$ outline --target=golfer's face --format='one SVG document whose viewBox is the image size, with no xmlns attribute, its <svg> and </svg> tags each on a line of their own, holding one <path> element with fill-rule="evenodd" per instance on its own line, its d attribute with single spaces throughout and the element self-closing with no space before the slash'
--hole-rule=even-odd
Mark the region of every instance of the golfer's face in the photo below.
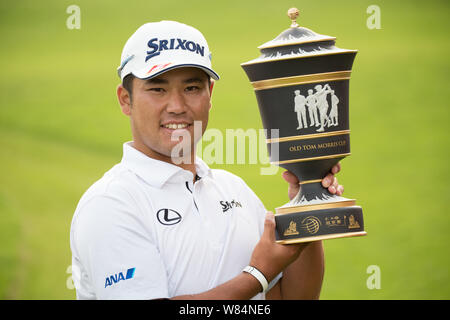
<svg viewBox="0 0 450 320">
<path fill-rule="evenodd" d="M 163 158 L 171 157 L 172 148 L 181 142 L 179 138 L 173 141 L 172 136 L 189 137 L 189 141 L 182 141 L 189 143 L 190 151 L 195 154 L 194 127 L 194 121 L 202 121 L 202 135 L 206 128 L 210 108 L 211 90 L 206 73 L 197 68 L 179 68 L 167 72 L 155 78 L 149 80 L 133 79 L 133 98 L 131 112 L 131 120 L 135 146 L 142 150 L 147 154 L 157 159 L 168 160 Z"/>
</svg>

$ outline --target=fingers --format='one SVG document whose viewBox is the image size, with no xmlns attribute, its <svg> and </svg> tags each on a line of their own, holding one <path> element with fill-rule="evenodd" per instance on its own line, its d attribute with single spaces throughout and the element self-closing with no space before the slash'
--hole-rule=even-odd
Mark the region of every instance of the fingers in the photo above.
<svg viewBox="0 0 450 320">
<path fill-rule="evenodd" d="M 329 188 L 329 187 L 334 185 L 336 187 L 338 186 L 337 181 L 337 179 L 333 176 L 342 170 L 341 169 L 341 165 L 339 161 L 337 164 L 332 167 L 330 172 L 322 181 L 322 186 L 325 188 Z"/>
<path fill-rule="evenodd" d="M 344 191 L 344 187 L 343 186 L 338 184 L 338 180 L 337 179 L 334 175 L 330 173 L 322 180 L 322 185 L 323 187 L 328 189 L 328 190 L 331 194 L 342 195 Z"/>
<path fill-rule="evenodd" d="M 330 193 L 334 194 L 339 195 L 339 196 L 343 194 L 344 188 L 343 186 L 338 184 L 338 180 L 337 179 L 334 175 L 341 171 L 341 167 L 340 163 L 337 163 L 336 165 L 332 167 L 331 171 L 322 181 L 322 185 L 325 189 L 326 187 Z"/>
<path fill-rule="evenodd" d="M 285 181 L 289 183 L 288 190 L 288 196 L 291 201 L 298 193 L 300 189 L 299 179 L 291 172 L 289 171 L 284 171 L 282 175 L 285 180 Z"/>
<path fill-rule="evenodd" d="M 340 196 L 342 195 L 344 191 L 344 187 L 342 185 L 338 185 L 336 194 L 339 196 Z"/>
<path fill-rule="evenodd" d="M 332 183 L 337 183 L 337 179 L 335 177 L 332 173 L 330 173 L 323 179 L 322 180 L 322 185 L 324 188 L 328 188 L 334 184 Z"/>
<path fill-rule="evenodd" d="M 276 240 L 275 233 L 275 218 L 273 213 L 269 211 L 266 214 L 264 225 L 264 230 L 262 236 L 262 238 L 264 238 L 270 241 L 270 242 L 274 242 Z"/>
<path fill-rule="evenodd" d="M 294 184 L 298 185 L 299 184 L 299 180 L 298 179 L 293 173 L 289 171 L 285 171 L 284 173 L 283 171 L 282 177 L 290 184 Z"/>
<path fill-rule="evenodd" d="M 332 182 L 330 186 L 328 188 L 329 192 L 333 194 L 335 194 L 337 192 L 338 184 L 337 178 L 334 176 L 332 176 Z"/>
<path fill-rule="evenodd" d="M 340 196 L 344 193 L 344 188 L 341 184 L 340 186 L 337 179 L 334 175 L 340 172 L 341 168 L 341 164 L 339 162 L 331 168 L 331 172 L 322 180 L 322 187 L 327 188 L 330 193 Z M 290 171 L 285 171 L 282 175 L 285 181 L 289 183 L 289 187 L 288 194 L 291 200 L 298 192 L 300 187 L 298 178 Z"/>
<path fill-rule="evenodd" d="M 338 174 L 336 173 L 340 172 L 341 168 L 341 166 L 339 162 L 334 166 L 332 167 L 331 172 L 333 174 Z"/>
</svg>

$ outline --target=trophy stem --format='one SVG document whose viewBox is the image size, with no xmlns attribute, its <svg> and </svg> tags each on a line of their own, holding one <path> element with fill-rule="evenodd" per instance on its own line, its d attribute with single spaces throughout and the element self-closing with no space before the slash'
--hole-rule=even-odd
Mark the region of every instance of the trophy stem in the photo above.
<svg viewBox="0 0 450 320">
<path fill-rule="evenodd" d="M 339 201 L 340 197 L 333 194 L 328 191 L 328 189 L 323 187 L 321 183 L 321 179 L 318 180 L 312 180 L 315 182 L 300 183 L 300 189 L 292 204 L 293 205 L 298 205 L 303 202 L 320 201 Z"/>
</svg>

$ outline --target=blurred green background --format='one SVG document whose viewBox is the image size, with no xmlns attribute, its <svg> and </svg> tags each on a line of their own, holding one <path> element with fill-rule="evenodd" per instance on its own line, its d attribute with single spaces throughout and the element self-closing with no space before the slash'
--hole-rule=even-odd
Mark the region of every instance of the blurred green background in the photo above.
<svg viewBox="0 0 450 320">
<path fill-rule="evenodd" d="M 319 33 L 335 36 L 339 47 L 360 50 L 354 63 L 350 90 L 351 156 L 342 161 L 343 170 L 338 176 L 347 197 L 356 199 L 363 208 L 368 237 L 325 241 L 326 271 L 321 299 L 449 299 L 449 213 L 446 189 L 450 178 L 448 166 L 449 146 L 449 32 L 450 6 L 448 1 L 195 1 L 97 1 L 89 0 L 27 1 L 1 1 L 0 8 L 1 39 L 0 178 L 0 299 L 75 299 L 75 290 L 71 289 L 69 233 L 72 214 L 83 192 L 121 159 L 122 143 L 131 139 L 128 119 L 121 114 L 115 95 L 118 78 L 116 72 L 123 44 L 139 26 L 148 21 L 177 20 L 195 26 L 205 35 L 213 52 L 213 66 L 222 79 L 216 84 L 209 127 L 221 130 L 262 128 L 253 89 L 239 64 L 259 56 L 257 46 L 273 38 L 290 26 L 285 11 L 294 5 L 301 10 L 299 23 Z M 287 187 L 280 175 L 262 176 L 259 169 L 267 165 L 222 165 L 212 164 L 212 168 L 225 168 L 243 177 L 271 210 L 287 202 Z M 81 30 L 68 30 L 66 8 L 74 3 L 81 8 Z M 369 275 L 366 270 L 371 265 L 379 266 L 381 273 L 381 288 L 369 290 L 366 284 Z M 369 29 L 366 23 L 370 15 L 366 11 L 370 5 L 378 5 L 381 11 L 381 29 Z"/>
</svg>

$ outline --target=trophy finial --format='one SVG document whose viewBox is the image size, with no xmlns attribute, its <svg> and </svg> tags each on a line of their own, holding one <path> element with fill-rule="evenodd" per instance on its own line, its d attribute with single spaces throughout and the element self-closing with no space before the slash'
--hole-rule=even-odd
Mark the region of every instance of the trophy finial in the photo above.
<svg viewBox="0 0 450 320">
<path fill-rule="evenodd" d="M 299 26 L 296 21 L 296 20 L 299 15 L 299 10 L 296 8 L 290 8 L 287 13 L 288 16 L 291 20 L 292 21 L 291 28 L 297 27 Z"/>
</svg>

